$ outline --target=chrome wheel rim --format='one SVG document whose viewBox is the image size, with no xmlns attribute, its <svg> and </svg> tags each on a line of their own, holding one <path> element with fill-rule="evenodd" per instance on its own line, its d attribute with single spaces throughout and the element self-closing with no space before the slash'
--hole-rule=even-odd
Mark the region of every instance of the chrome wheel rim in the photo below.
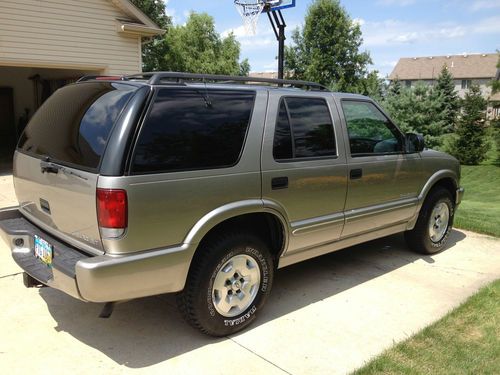
<svg viewBox="0 0 500 375">
<path fill-rule="evenodd" d="M 256 260 L 247 255 L 236 255 L 227 261 L 219 270 L 215 278 L 212 289 L 212 302 L 217 312 L 224 317 L 234 317 L 245 311 L 254 301 L 260 286 L 260 268 Z"/>
<path fill-rule="evenodd" d="M 446 233 L 448 227 L 450 216 L 450 212 L 449 208 L 447 204 L 443 202 L 436 204 L 432 212 L 429 223 L 429 235 L 432 242 L 436 243 L 442 240 Z"/>
</svg>

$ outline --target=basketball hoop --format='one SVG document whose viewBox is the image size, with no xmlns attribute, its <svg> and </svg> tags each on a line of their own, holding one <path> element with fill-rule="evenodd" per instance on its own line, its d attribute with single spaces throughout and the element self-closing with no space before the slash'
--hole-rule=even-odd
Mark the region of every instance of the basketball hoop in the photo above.
<svg viewBox="0 0 500 375">
<path fill-rule="evenodd" d="M 255 35 L 257 30 L 257 25 L 259 17 L 263 10 L 266 5 L 266 2 L 262 0 L 234 0 L 235 6 L 243 19 L 245 30 L 248 35 Z"/>
</svg>

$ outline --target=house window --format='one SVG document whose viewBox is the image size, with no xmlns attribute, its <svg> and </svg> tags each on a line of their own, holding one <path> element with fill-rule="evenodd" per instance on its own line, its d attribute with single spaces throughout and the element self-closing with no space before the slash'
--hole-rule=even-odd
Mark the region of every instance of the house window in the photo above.
<svg viewBox="0 0 500 375">
<path fill-rule="evenodd" d="M 412 81 L 410 80 L 406 80 L 405 82 L 405 86 L 409 88 L 410 87 L 412 86 Z"/>
<path fill-rule="evenodd" d="M 470 80 L 462 80 L 462 81 L 461 85 L 462 89 L 469 89 L 472 83 L 472 81 Z"/>
<path fill-rule="evenodd" d="M 493 110 L 493 119 L 500 119 L 500 106 L 496 107 L 494 107 Z"/>
</svg>

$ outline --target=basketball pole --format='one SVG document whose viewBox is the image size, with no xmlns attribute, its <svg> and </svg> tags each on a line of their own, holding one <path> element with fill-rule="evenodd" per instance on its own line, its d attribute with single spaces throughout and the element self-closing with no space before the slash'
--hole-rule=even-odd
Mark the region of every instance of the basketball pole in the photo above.
<svg viewBox="0 0 500 375">
<path fill-rule="evenodd" d="M 278 42 L 278 79 L 284 79 L 284 62 L 285 42 L 286 38 L 285 34 L 286 24 L 283 16 L 281 10 L 276 10 L 268 11 L 267 14 Z"/>
</svg>

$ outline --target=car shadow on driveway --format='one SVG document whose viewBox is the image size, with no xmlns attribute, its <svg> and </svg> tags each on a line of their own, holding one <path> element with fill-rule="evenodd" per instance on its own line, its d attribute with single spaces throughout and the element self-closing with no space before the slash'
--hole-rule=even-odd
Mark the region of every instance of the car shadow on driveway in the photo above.
<svg viewBox="0 0 500 375">
<path fill-rule="evenodd" d="M 39 293 L 45 301 L 52 316 L 57 323 L 56 330 L 66 332 L 81 342 L 98 350 L 119 364 L 132 368 L 141 368 L 153 365 L 189 352 L 210 344 L 221 342 L 227 338 L 216 339 L 205 336 L 188 326 L 182 319 L 175 306 L 175 298 L 172 294 L 140 299 L 122 303 L 117 305 L 113 314 L 108 320 L 98 318 L 102 305 L 81 302 L 53 289 L 42 288 Z M 277 271 L 272 293 L 265 308 L 250 329 L 337 294 L 419 260 L 434 263 L 432 257 L 412 253 L 406 246 L 402 235 L 395 235 L 349 248 L 306 261 Z M 452 248 L 466 237 L 464 233 L 455 230 L 451 233 L 446 251 Z"/>
</svg>

